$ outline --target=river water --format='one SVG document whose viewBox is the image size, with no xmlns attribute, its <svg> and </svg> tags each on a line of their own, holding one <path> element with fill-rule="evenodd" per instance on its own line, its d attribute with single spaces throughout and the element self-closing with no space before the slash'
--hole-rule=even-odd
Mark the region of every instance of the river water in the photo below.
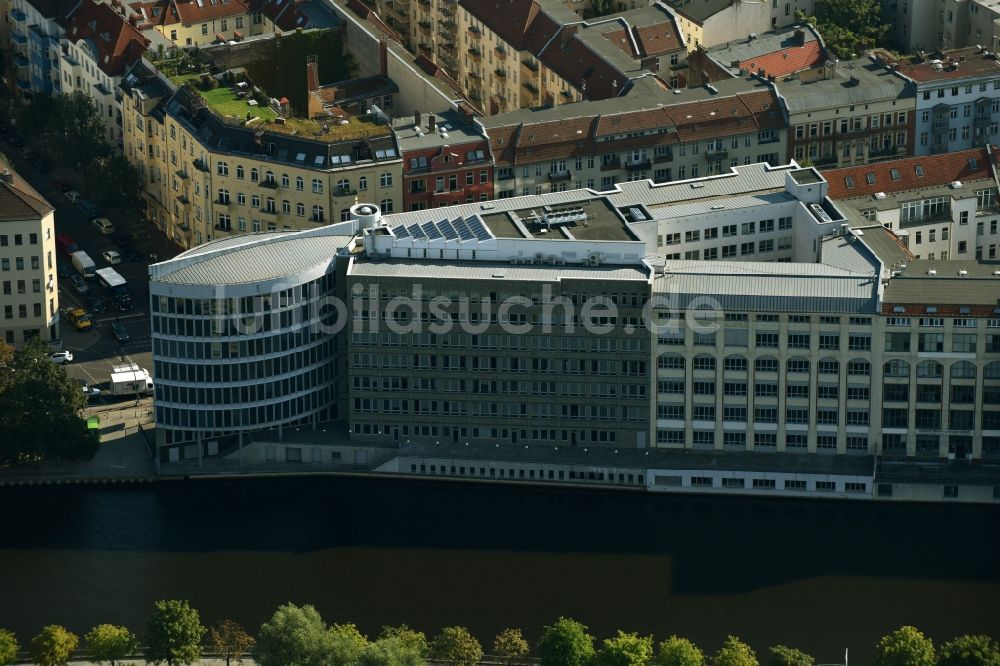
<svg viewBox="0 0 1000 666">
<path fill-rule="evenodd" d="M 939 642 L 959 633 L 1000 633 L 1000 511 L 992 507 L 750 499 L 395 480 L 303 479 L 176 482 L 141 486 L 0 488 L 0 626 L 14 630 L 24 643 L 44 625 L 57 622 L 81 633 L 99 622 L 113 622 L 141 629 L 155 599 L 188 598 L 207 624 L 228 616 L 255 630 L 282 602 L 314 603 L 328 622 L 352 621 L 371 634 L 384 624 L 406 623 L 429 633 L 449 624 L 465 624 L 488 646 L 497 630 L 515 625 L 534 641 L 543 625 L 564 614 L 582 620 L 601 638 L 620 628 L 654 634 L 658 641 L 673 632 L 691 638 L 712 653 L 727 633 L 741 636 L 762 654 L 770 644 L 783 643 L 807 649 L 821 663 L 840 662 L 847 647 L 853 664 L 868 664 L 878 637 L 903 624 L 915 624 Z"/>
</svg>

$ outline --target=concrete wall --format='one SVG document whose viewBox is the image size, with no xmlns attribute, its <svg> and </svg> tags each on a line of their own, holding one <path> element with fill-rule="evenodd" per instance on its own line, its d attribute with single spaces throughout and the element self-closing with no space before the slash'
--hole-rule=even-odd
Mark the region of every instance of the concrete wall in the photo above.
<svg viewBox="0 0 1000 666">
<path fill-rule="evenodd" d="M 769 3 L 759 2 L 736 2 L 727 9 L 714 15 L 705 21 L 702 36 L 702 46 L 709 47 L 730 41 L 746 38 L 749 33 L 761 33 L 770 30 L 771 9 Z"/>
</svg>

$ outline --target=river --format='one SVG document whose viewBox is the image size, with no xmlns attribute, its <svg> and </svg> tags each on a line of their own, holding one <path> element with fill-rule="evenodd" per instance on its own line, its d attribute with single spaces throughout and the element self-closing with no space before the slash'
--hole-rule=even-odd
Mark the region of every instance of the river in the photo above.
<svg viewBox="0 0 1000 666">
<path fill-rule="evenodd" d="M 785 643 L 811 651 L 820 663 L 840 662 L 847 647 L 853 664 L 868 664 L 878 637 L 903 624 L 915 624 L 939 642 L 960 633 L 1000 633 L 1000 511 L 990 507 L 651 495 L 638 493 L 420 481 L 313 478 L 272 480 L 194 481 L 131 486 L 0 488 L 0 626 L 14 630 L 24 643 L 45 624 L 60 623 L 79 633 L 100 622 L 121 623 L 140 631 L 156 598 L 188 598 L 208 624 L 228 616 L 255 630 L 282 602 L 313 603 L 328 622 L 353 621 L 371 635 L 383 624 L 405 623 L 430 633 L 449 624 L 465 624 L 488 646 L 497 630 L 515 625 L 534 641 L 543 625 L 564 614 L 582 620 L 600 639 L 620 628 L 654 634 L 658 641 L 672 633 L 689 637 L 711 653 L 730 632 L 748 641 L 762 658 L 769 644 Z"/>
</svg>

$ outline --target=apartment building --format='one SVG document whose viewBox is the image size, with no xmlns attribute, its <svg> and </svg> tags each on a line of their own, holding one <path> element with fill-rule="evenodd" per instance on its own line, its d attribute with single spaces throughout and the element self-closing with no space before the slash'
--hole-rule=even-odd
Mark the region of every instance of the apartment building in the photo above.
<svg viewBox="0 0 1000 666">
<path fill-rule="evenodd" d="M 585 188 L 611 190 L 617 183 L 650 179 L 659 183 L 724 173 L 732 166 L 762 162 L 781 163 L 787 149 L 784 117 L 776 94 L 765 81 L 737 79 L 706 88 L 667 92 L 651 80 L 642 81 L 623 99 L 596 101 L 538 111 L 520 111 L 480 119 L 490 138 L 496 167 L 496 197 L 501 198 Z"/>
<path fill-rule="evenodd" d="M 772 0 L 768 2 L 750 2 L 739 0 L 667 0 L 667 4 L 676 14 L 689 51 L 699 48 L 709 48 L 735 41 L 744 40 L 777 28 L 786 27 L 796 23 L 795 13 L 798 9 L 812 16 L 814 4 L 812 0 Z"/>
<path fill-rule="evenodd" d="M 53 207 L 19 175 L 0 158 L 0 281 L 2 288 L 0 300 L 3 309 L 0 325 L 4 342 L 15 345 L 37 338 L 47 341 L 59 339 L 59 297 L 56 283 L 54 213 Z"/>
<path fill-rule="evenodd" d="M 846 62 L 827 61 L 820 67 L 790 75 L 774 82 L 788 112 L 789 140 L 789 158 L 823 167 L 847 166 L 877 162 L 913 154 L 915 97 L 912 83 L 891 69 L 875 61 L 874 56 Z M 758 69 L 758 77 L 770 76 L 765 69 Z"/>
<path fill-rule="evenodd" d="M 62 30 L 57 20 L 64 8 L 57 0 L 36 0 L 32 3 L 25 0 L 4 0 L 0 5 L 3 16 L 2 20 L 3 34 L 2 44 L 9 56 L 5 58 L 7 83 L 18 98 L 29 98 L 33 94 L 46 94 L 60 91 L 59 69 L 61 53 L 59 40 Z"/>
<path fill-rule="evenodd" d="M 409 211 L 426 209 L 492 199 L 494 194 L 494 176 L 493 161 L 488 138 L 479 126 L 473 123 L 471 112 L 467 109 L 461 112 L 416 114 L 411 118 L 398 118 L 393 121 L 393 131 L 403 159 L 402 210 Z"/>
<path fill-rule="evenodd" d="M 978 47 L 969 47 L 926 56 L 898 59 L 887 52 L 880 50 L 874 52 L 878 63 L 895 69 L 913 84 L 915 96 L 915 141 L 913 154 L 926 155 L 967 150 L 996 140 L 1000 129 L 1000 65 L 993 54 Z"/>
<path fill-rule="evenodd" d="M 821 37 L 812 26 L 806 24 L 753 35 L 709 48 L 699 46 L 689 54 L 689 83 L 695 86 L 752 74 L 762 70 L 778 79 L 806 70 L 813 69 L 823 64 L 826 59 L 826 51 Z"/>
<path fill-rule="evenodd" d="M 983 148 L 825 171 L 824 175 L 830 184 L 830 195 L 847 212 L 854 211 L 852 223 L 862 224 L 875 222 L 894 232 L 916 260 L 996 260 L 998 256 L 1000 209 L 997 198 L 998 186 L 994 169 L 996 158 L 994 147 Z"/>
<path fill-rule="evenodd" d="M 270 32 L 261 13 L 252 11 L 249 0 L 229 0 L 225 2 L 206 0 L 151 0 L 153 1 L 131 3 L 131 9 L 142 17 L 140 25 L 144 29 L 154 29 L 175 45 L 186 47 L 199 47 L 222 41 L 241 40 L 247 36 Z"/>
<path fill-rule="evenodd" d="M 390 129 L 379 117 L 342 112 L 310 119 L 280 116 L 270 121 L 259 115 L 249 121 L 227 117 L 209 106 L 193 87 L 179 88 L 142 61 L 131 70 L 125 82 L 125 153 L 143 175 L 148 218 L 180 247 L 190 248 L 210 240 L 235 234 L 286 229 L 305 229 L 349 217 L 349 210 L 359 197 L 371 198 L 388 211 L 401 205 L 402 160 Z M 240 82 L 228 81 L 225 85 L 238 87 Z"/>
</svg>

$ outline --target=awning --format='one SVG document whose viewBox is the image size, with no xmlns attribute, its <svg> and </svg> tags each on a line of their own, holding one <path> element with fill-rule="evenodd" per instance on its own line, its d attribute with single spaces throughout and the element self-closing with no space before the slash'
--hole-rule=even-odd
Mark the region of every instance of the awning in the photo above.
<svg viewBox="0 0 1000 666">
<path fill-rule="evenodd" d="M 217 41 L 224 42 L 226 41 L 224 37 L 221 33 L 217 33 L 216 36 L 215 35 Z"/>
<path fill-rule="evenodd" d="M 234 31 L 234 38 L 238 40 L 242 40 L 245 36 L 239 31 Z"/>
</svg>

